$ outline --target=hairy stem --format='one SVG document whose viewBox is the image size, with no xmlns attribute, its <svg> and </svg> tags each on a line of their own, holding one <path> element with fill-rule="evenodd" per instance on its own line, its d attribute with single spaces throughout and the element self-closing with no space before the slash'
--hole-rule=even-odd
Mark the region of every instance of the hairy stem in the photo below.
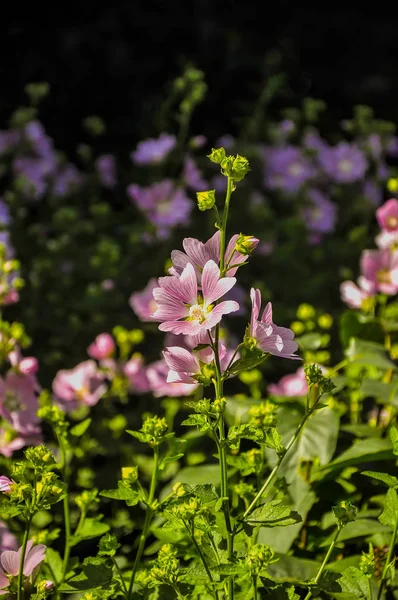
<svg viewBox="0 0 398 600">
<path fill-rule="evenodd" d="M 314 580 L 315 585 L 318 583 L 321 576 L 326 567 L 327 564 L 332 553 L 340 533 L 344 525 L 340 522 L 337 528 L 335 535 L 319 570 Z M 313 591 L 309 590 L 304 600 L 310 600 Z"/>
<path fill-rule="evenodd" d="M 156 444 L 154 447 L 154 460 L 149 493 L 147 501 L 147 507 L 143 529 L 141 534 L 135 559 L 127 596 L 128 600 L 132 600 L 134 582 L 144 549 L 150 526 L 153 514 L 152 506 L 154 499 L 156 489 L 159 458 L 159 449 Z"/>
</svg>

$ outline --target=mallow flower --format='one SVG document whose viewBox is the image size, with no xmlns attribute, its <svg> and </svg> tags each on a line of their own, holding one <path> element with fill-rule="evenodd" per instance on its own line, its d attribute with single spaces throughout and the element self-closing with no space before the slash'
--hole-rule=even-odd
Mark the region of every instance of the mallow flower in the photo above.
<svg viewBox="0 0 398 600">
<path fill-rule="evenodd" d="M 207 385 L 210 381 L 209 375 L 212 373 L 206 368 L 214 363 L 214 351 L 209 347 L 201 350 L 195 353 L 179 346 L 173 347 L 167 347 L 163 352 L 164 358 L 170 370 L 167 377 L 167 382 L 172 383 L 202 383 Z M 219 355 L 221 370 L 223 373 L 226 369 L 232 356 L 223 344 L 219 343 Z"/>
<path fill-rule="evenodd" d="M 53 392 L 62 404 L 65 409 L 73 410 L 81 403 L 91 406 L 96 405 L 107 389 L 104 374 L 99 371 L 96 364 L 92 359 L 81 363 L 71 370 L 61 370 L 57 373 L 52 385 Z"/>
<path fill-rule="evenodd" d="M 245 338 L 246 345 L 259 349 L 263 352 L 284 358 L 299 360 L 302 358 L 294 354 L 298 348 L 298 344 L 293 340 L 294 334 L 291 329 L 277 326 L 272 322 L 272 304 L 268 302 L 259 321 L 259 316 L 261 305 L 261 294 L 260 290 L 252 288 L 250 294 L 252 305 L 251 320 Z"/>
<path fill-rule="evenodd" d="M 342 301 L 352 308 L 362 308 L 364 302 L 375 295 L 376 289 L 374 282 L 368 280 L 363 276 L 358 277 L 358 286 L 352 280 L 345 281 L 340 284 L 340 292 Z"/>
<path fill-rule="evenodd" d="M 196 273 L 192 264 L 188 263 L 183 270 L 180 277 L 171 276 L 159 278 L 159 287 L 154 289 L 153 295 L 157 303 L 157 308 L 151 317 L 162 323 L 158 326 L 161 331 L 169 331 L 176 334 L 196 335 L 205 330 L 209 330 L 221 321 L 222 316 L 238 310 L 240 305 L 234 301 L 225 301 L 215 304 L 224 295 L 236 284 L 236 277 L 226 277 L 220 278 L 220 270 L 214 261 L 208 260 L 204 266 L 201 281 L 201 294 L 198 293 L 198 285 Z"/>
<path fill-rule="evenodd" d="M 23 573 L 27 578 L 31 575 L 35 568 L 41 564 L 45 558 L 46 546 L 42 544 L 39 544 L 33 547 L 33 541 L 29 540 L 27 544 L 26 549 L 23 566 Z M 12 576 L 17 576 L 19 573 L 22 548 L 21 546 L 18 551 L 7 550 L 2 552 L 0 558 L 1 567 L 3 568 L 4 572 Z M 0 587 L 4 583 L 0 582 Z"/>
<path fill-rule="evenodd" d="M 398 231 L 398 199 L 392 198 L 385 202 L 381 207 L 377 209 L 376 214 L 377 220 L 381 229 L 390 232 L 394 232 Z"/>
<path fill-rule="evenodd" d="M 393 295 L 397 293 L 398 289 L 398 250 L 393 250 L 385 249 L 383 250 L 364 250 L 361 256 L 360 264 L 361 268 L 361 272 L 365 279 L 374 284 L 376 291 L 389 295 Z"/>
<path fill-rule="evenodd" d="M 108 333 L 102 333 L 97 336 L 92 344 L 90 344 L 87 350 L 88 355 L 92 358 L 99 360 L 110 357 L 115 350 L 116 346 L 115 342 L 112 336 Z"/>
<path fill-rule="evenodd" d="M 156 302 L 153 297 L 153 290 L 159 286 L 156 278 L 151 278 L 143 290 L 132 293 L 129 299 L 130 306 L 134 312 L 141 321 L 152 321 L 152 315 L 157 307 Z"/>
</svg>

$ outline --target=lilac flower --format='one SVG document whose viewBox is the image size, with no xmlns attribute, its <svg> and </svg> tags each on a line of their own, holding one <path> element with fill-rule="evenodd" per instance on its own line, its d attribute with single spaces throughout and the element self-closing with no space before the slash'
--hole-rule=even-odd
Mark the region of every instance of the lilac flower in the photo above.
<svg viewBox="0 0 398 600">
<path fill-rule="evenodd" d="M 223 147 L 225 150 L 230 151 L 234 148 L 236 141 L 234 137 L 229 134 L 225 134 L 221 136 L 215 141 L 215 148 Z"/>
<path fill-rule="evenodd" d="M 339 183 L 352 183 L 363 178 L 367 169 L 368 165 L 366 158 L 363 152 L 354 144 L 346 142 L 340 142 L 334 147 L 326 147 L 320 151 L 318 156 L 319 162 L 325 173 L 331 177 L 335 181 Z"/>
<path fill-rule="evenodd" d="M 11 218 L 8 207 L 4 200 L 0 199 L 0 226 L 6 226 L 10 224 L 11 220 Z"/>
<path fill-rule="evenodd" d="M 361 272 L 365 279 L 374 284 L 376 290 L 387 295 L 393 295 L 397 293 L 398 289 L 398 250 L 391 251 L 388 249 L 383 250 L 366 250 L 362 252 L 360 264 L 361 268 Z"/>
<path fill-rule="evenodd" d="M 369 200 L 372 205 L 378 206 L 382 202 L 383 194 L 382 189 L 379 183 L 374 180 L 370 179 L 366 179 L 363 184 L 362 192 L 365 197 Z"/>
<path fill-rule="evenodd" d="M 395 136 L 395 135 L 390 137 L 388 142 L 387 145 L 386 151 L 389 156 L 393 157 L 397 157 L 398 155 L 398 136 Z"/>
<path fill-rule="evenodd" d="M 260 255 L 264 256 L 268 256 L 272 254 L 274 252 L 275 248 L 275 243 L 272 241 L 268 241 L 266 242 L 259 242 L 258 246 L 257 247 L 257 251 Z"/>
<path fill-rule="evenodd" d="M 199 296 L 197 280 L 194 268 L 191 263 L 187 264 L 179 277 L 174 276 L 159 278 L 159 287 L 154 290 L 153 294 L 158 306 L 153 316 L 155 320 L 160 321 L 159 330 L 164 331 L 170 331 L 177 334 L 195 335 L 204 330 L 209 330 L 221 321 L 223 315 L 239 310 L 239 305 L 233 301 L 224 301 L 215 305 L 213 304 L 227 293 L 237 281 L 234 277 L 228 277 L 220 278 L 220 271 L 215 262 L 210 260 L 204 265 L 201 282 L 202 290 Z"/>
<path fill-rule="evenodd" d="M 311 150 L 318 153 L 328 147 L 327 146 L 326 142 L 322 139 L 317 130 L 310 130 L 305 133 L 302 141 L 303 145 L 306 149 Z"/>
<path fill-rule="evenodd" d="M 167 380 L 169 368 L 165 360 L 160 360 L 149 365 L 146 371 L 151 391 L 155 397 L 167 396 L 174 397 L 189 396 L 195 391 L 199 384 L 173 383 L 168 383 Z"/>
<path fill-rule="evenodd" d="M 0 478 L 0 492 L 7 493 L 11 491 L 11 486 L 13 483 L 14 482 L 7 477 L 3 475 L 1 475 Z"/>
<path fill-rule="evenodd" d="M 275 384 L 268 385 L 268 392 L 276 396 L 294 397 L 301 396 L 306 396 L 308 391 L 308 385 L 303 367 L 300 367 L 295 373 L 289 374 L 283 377 Z"/>
<path fill-rule="evenodd" d="M 217 193 L 225 193 L 227 188 L 227 178 L 221 174 L 214 175 L 211 179 L 209 187 L 211 189 L 215 189 Z"/>
<path fill-rule="evenodd" d="M 35 568 L 41 564 L 45 558 L 46 546 L 42 544 L 39 544 L 33 547 L 33 541 L 29 540 L 26 547 L 23 566 L 23 573 L 27 578 L 31 575 Z M 19 573 L 22 550 L 21 546 L 18 551 L 7 550 L 2 552 L 0 558 L 1 565 L 5 572 L 12 576 L 17 576 Z"/>
<path fill-rule="evenodd" d="M 112 189 L 117 185 L 116 164 L 115 157 L 110 154 L 106 154 L 98 157 L 95 162 L 95 166 L 97 171 L 100 183 L 106 188 Z"/>
<path fill-rule="evenodd" d="M 130 156 L 134 164 L 141 165 L 152 165 L 161 163 L 171 151 L 175 148 L 177 141 L 174 135 L 171 135 L 163 132 L 157 139 L 152 138 L 144 140 L 138 143 L 137 148 Z"/>
<path fill-rule="evenodd" d="M 363 302 L 369 298 L 374 296 L 376 289 L 374 283 L 368 280 L 361 275 L 358 279 L 358 285 L 351 281 L 346 281 L 341 283 L 340 288 L 341 298 L 350 308 L 362 308 Z"/>
<path fill-rule="evenodd" d="M 81 186 L 83 182 L 83 176 L 77 168 L 72 164 L 67 164 L 57 171 L 54 177 L 52 188 L 52 193 L 56 196 L 63 197 L 76 192 Z"/>
<path fill-rule="evenodd" d="M 311 189 L 308 193 L 308 197 L 312 206 L 303 207 L 302 214 L 306 225 L 310 231 L 322 233 L 327 233 L 333 231 L 335 226 L 337 209 L 335 204 L 320 191 L 316 189 Z"/>
<path fill-rule="evenodd" d="M 36 200 L 42 198 L 47 191 L 48 183 L 48 178 L 55 168 L 55 163 L 51 160 L 53 159 L 25 157 L 20 156 L 15 158 L 13 162 L 13 169 L 16 176 L 21 181 L 21 191 L 26 197 L 30 197 Z"/>
<path fill-rule="evenodd" d="M 183 174 L 182 175 L 185 182 L 188 187 L 196 191 L 204 191 L 209 189 L 209 184 L 202 176 L 193 158 L 187 155 L 184 162 Z"/>
<path fill-rule="evenodd" d="M 113 353 L 116 347 L 113 337 L 107 333 L 102 333 L 97 336 L 92 344 L 87 348 L 87 352 L 90 357 L 99 360 L 110 357 Z"/>
<path fill-rule="evenodd" d="M 389 232 L 398 232 L 398 200 L 394 198 L 391 198 L 384 203 L 381 207 L 376 210 L 376 215 L 378 223 L 381 229 L 383 229 Z"/>
<path fill-rule="evenodd" d="M 157 279 L 151 278 L 144 289 L 138 292 L 132 293 L 129 299 L 130 306 L 134 312 L 141 321 L 152 321 L 152 315 L 157 307 L 156 302 L 153 297 L 153 290 L 158 287 Z"/>
<path fill-rule="evenodd" d="M 98 369 L 96 364 L 92 359 L 78 364 L 74 369 L 68 370 L 59 370 L 53 382 L 52 388 L 55 395 L 65 409 L 66 410 L 74 410 L 81 403 L 91 406 L 96 405 L 106 391 L 105 378 L 103 374 Z"/>
<path fill-rule="evenodd" d="M 142 356 L 138 355 L 134 355 L 128 362 L 126 362 L 123 368 L 123 373 L 127 378 L 129 382 L 129 392 L 134 393 L 141 394 L 149 391 L 150 387 L 147 375 Z"/>
<path fill-rule="evenodd" d="M 37 397 L 38 385 L 34 376 L 16 373 L 10 370 L 3 378 L 0 378 L 0 415 L 7 421 L 8 421 L 16 432 L 24 434 L 34 434 L 38 433 L 39 418 L 37 416 L 38 404 Z"/>
<path fill-rule="evenodd" d="M 189 139 L 188 146 L 193 149 L 198 149 L 202 147 L 206 144 L 207 140 L 206 136 L 202 135 L 197 135 Z"/>
<path fill-rule="evenodd" d="M 207 242 L 203 243 L 194 238 L 185 238 L 182 243 L 185 253 L 178 250 L 172 250 L 171 257 L 173 265 L 168 271 L 173 275 L 179 276 L 188 263 L 194 266 L 199 283 L 201 278 L 201 274 L 207 261 L 212 260 L 218 265 L 220 261 L 220 233 L 218 230 Z M 224 257 L 224 264 L 229 266 L 227 270 L 228 275 L 234 276 L 239 266 L 247 260 L 248 257 L 236 251 L 235 248 L 239 235 L 235 234 L 231 239 L 227 245 Z M 255 246 L 258 243 L 257 238 L 253 238 Z"/>
<path fill-rule="evenodd" d="M 268 148 L 265 153 L 265 187 L 271 189 L 279 189 L 289 193 L 295 192 L 317 174 L 315 169 L 308 159 L 303 155 L 300 149 L 293 146 L 286 146 L 279 148 Z"/>
<path fill-rule="evenodd" d="M 45 132 L 43 125 L 38 121 L 31 121 L 25 126 L 23 134 L 25 138 L 30 144 L 32 149 L 37 156 L 44 158 L 49 158 L 55 162 L 55 154 L 52 140 Z"/>
<path fill-rule="evenodd" d="M 18 546 L 17 540 L 13 533 L 9 530 L 6 524 L 2 521 L 0 521 L 0 553 L 6 550 L 17 550 Z"/>
<path fill-rule="evenodd" d="M 269 301 L 264 309 L 260 322 L 258 319 L 261 306 L 261 292 L 257 289 L 252 288 L 250 293 L 252 304 L 252 310 L 249 328 L 249 338 L 254 339 L 258 348 L 264 352 L 277 356 L 301 361 L 300 357 L 294 354 L 298 348 L 298 344 L 293 339 L 295 334 L 290 329 L 277 326 L 272 322 L 272 306 Z"/>
<path fill-rule="evenodd" d="M 146 216 L 151 223 L 157 227 L 157 235 L 162 239 L 167 237 L 171 228 L 181 224 L 187 224 L 193 207 L 193 203 L 186 195 L 183 189 L 176 187 L 173 181 L 169 180 L 164 180 L 148 187 L 144 188 L 134 184 L 129 185 L 127 189 L 127 193 L 129 197 Z"/>
</svg>

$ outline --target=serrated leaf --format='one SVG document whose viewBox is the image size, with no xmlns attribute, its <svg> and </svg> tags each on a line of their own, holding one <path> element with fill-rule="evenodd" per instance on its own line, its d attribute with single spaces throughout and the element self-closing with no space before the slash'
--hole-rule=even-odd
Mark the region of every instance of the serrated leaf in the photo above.
<svg viewBox="0 0 398 600">
<path fill-rule="evenodd" d="M 144 443 L 148 443 L 149 440 L 150 442 L 150 436 L 147 434 L 139 431 L 127 430 L 125 432 L 137 439 L 141 442 Z"/>
<path fill-rule="evenodd" d="M 87 418 L 81 422 L 71 428 L 70 431 L 71 434 L 76 437 L 80 437 L 86 432 L 90 425 L 92 420 L 91 418 Z"/>
<path fill-rule="evenodd" d="M 287 526 L 302 522 L 302 517 L 295 511 L 291 509 L 291 507 L 282 505 L 274 501 L 271 501 L 256 509 L 252 513 L 248 518 L 249 523 L 259 524 L 263 527 Z"/>
<path fill-rule="evenodd" d="M 398 518 L 398 496 L 396 490 L 391 487 L 387 492 L 385 500 L 384 509 L 382 513 L 379 517 L 379 521 L 383 524 L 394 529 L 396 525 Z"/>
<path fill-rule="evenodd" d="M 357 600 L 363 598 L 369 600 L 369 580 L 360 569 L 353 567 L 348 567 L 339 577 L 338 582 L 337 582 L 340 588 L 340 592 L 329 592 L 331 595 L 340 600 Z"/>
<path fill-rule="evenodd" d="M 119 481 L 117 489 L 104 490 L 100 492 L 99 496 L 100 495 L 108 498 L 125 501 L 128 506 L 133 506 L 137 504 L 141 501 L 145 499 L 143 491 L 137 487 L 132 489 L 129 484 L 123 481 Z"/>
<path fill-rule="evenodd" d="M 211 429 L 207 416 L 202 414 L 192 414 L 180 424 L 186 426 L 197 426 L 200 431 L 204 432 Z"/>
<path fill-rule="evenodd" d="M 228 372 L 230 376 L 235 375 L 243 371 L 251 370 L 262 363 L 265 359 L 267 355 L 263 354 L 260 356 L 256 356 L 244 357 L 239 359 L 232 364 Z"/>
<path fill-rule="evenodd" d="M 68 580 L 68 581 L 58 588 L 58 591 L 62 593 L 75 593 L 78 591 L 85 591 L 109 585 L 112 580 L 112 573 L 113 569 L 112 564 L 109 560 L 97 558 L 86 558 L 83 563 L 83 569 L 81 573 Z"/>
<path fill-rule="evenodd" d="M 101 522 L 102 516 L 98 517 L 92 518 L 86 518 L 84 522 L 77 535 L 73 536 L 70 541 L 70 544 L 73 546 L 79 543 L 84 540 L 93 538 L 98 537 L 108 532 L 110 528 L 108 524 Z"/>
<path fill-rule="evenodd" d="M 393 447 L 393 451 L 394 455 L 398 455 L 398 431 L 395 426 L 390 426 L 389 431 L 389 437 L 391 441 Z"/>
<path fill-rule="evenodd" d="M 391 475 L 385 473 L 370 471 L 363 471 L 361 474 L 371 478 L 375 479 L 384 483 L 389 487 L 394 487 L 398 486 L 398 478 L 395 477 Z"/>
<path fill-rule="evenodd" d="M 163 458 L 160 462 L 158 467 L 160 471 L 163 471 L 165 467 L 169 464 L 177 461 L 184 456 L 184 453 L 178 453 L 178 454 L 171 456 L 167 456 Z"/>
</svg>

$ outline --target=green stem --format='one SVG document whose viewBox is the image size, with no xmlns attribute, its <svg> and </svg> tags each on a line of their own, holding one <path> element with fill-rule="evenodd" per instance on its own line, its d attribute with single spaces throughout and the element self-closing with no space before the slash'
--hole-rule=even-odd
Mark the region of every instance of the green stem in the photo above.
<svg viewBox="0 0 398 600">
<path fill-rule="evenodd" d="M 224 207 L 223 214 L 222 226 L 220 232 L 220 273 L 221 277 L 224 276 L 225 264 L 225 257 L 226 235 L 226 229 L 228 217 L 230 201 L 233 188 L 233 183 L 232 179 L 228 176 L 227 189 L 225 203 Z"/>
<path fill-rule="evenodd" d="M 17 600 L 22 600 L 23 596 L 23 578 L 24 574 L 23 573 L 26 550 L 28 541 L 32 516 L 29 517 L 26 523 L 23 540 L 20 561 L 18 577 L 17 586 Z"/>
<path fill-rule="evenodd" d="M 397 518 L 395 525 L 390 544 L 390 546 L 385 565 L 383 571 L 379 589 L 378 591 L 377 600 L 380 600 L 382 593 L 386 583 L 389 566 L 392 561 L 395 546 L 398 532 L 398 520 Z"/>
<path fill-rule="evenodd" d="M 337 527 L 335 535 L 319 570 L 314 580 L 314 586 L 318 583 L 321 576 L 327 564 L 332 553 L 340 533 L 344 525 L 341 522 Z M 309 590 L 304 600 L 310 600 L 313 591 Z"/>
<path fill-rule="evenodd" d="M 118 564 L 115 558 L 113 557 L 112 556 L 112 561 L 115 568 L 120 578 L 122 587 L 126 598 L 128 598 L 128 592 L 122 573 Z"/>
<path fill-rule="evenodd" d="M 297 429 L 288 443 L 283 454 L 279 456 L 278 460 L 276 464 L 260 490 L 257 494 L 254 499 L 246 510 L 243 516 L 243 519 L 246 519 L 251 513 L 254 509 L 258 501 L 273 480 L 277 473 L 285 457 L 289 451 L 296 441 L 301 431 L 309 417 L 312 415 L 320 398 L 320 395 L 312 406 L 304 416 Z"/>
<path fill-rule="evenodd" d="M 132 600 L 134 582 L 148 535 L 150 526 L 152 520 L 153 512 L 152 506 L 154 499 L 156 489 L 159 458 L 159 449 L 156 444 L 154 447 L 154 461 L 150 485 L 149 493 L 147 501 L 147 507 L 143 529 L 141 534 L 135 559 L 127 596 L 128 600 Z"/>
<path fill-rule="evenodd" d="M 67 571 L 70 554 L 71 549 L 70 545 L 71 535 L 70 508 L 69 503 L 69 496 L 67 492 L 63 499 L 64 514 L 65 528 L 65 545 L 63 563 L 62 579 L 61 582 L 64 581 L 67 574 Z M 69 484 L 67 484 L 67 489 L 69 488 Z"/>
<path fill-rule="evenodd" d="M 205 557 L 201 550 L 201 549 L 195 537 L 194 523 L 193 521 L 191 530 L 184 521 L 184 524 L 192 541 L 201 560 L 208 577 L 211 583 L 214 583 L 214 580 L 212 574 L 208 565 Z M 214 590 L 214 595 L 216 600 L 219 600 L 218 590 Z"/>
<path fill-rule="evenodd" d="M 252 576 L 253 586 L 253 600 L 258 600 L 258 595 L 257 580 L 257 576 L 255 575 Z"/>
</svg>

